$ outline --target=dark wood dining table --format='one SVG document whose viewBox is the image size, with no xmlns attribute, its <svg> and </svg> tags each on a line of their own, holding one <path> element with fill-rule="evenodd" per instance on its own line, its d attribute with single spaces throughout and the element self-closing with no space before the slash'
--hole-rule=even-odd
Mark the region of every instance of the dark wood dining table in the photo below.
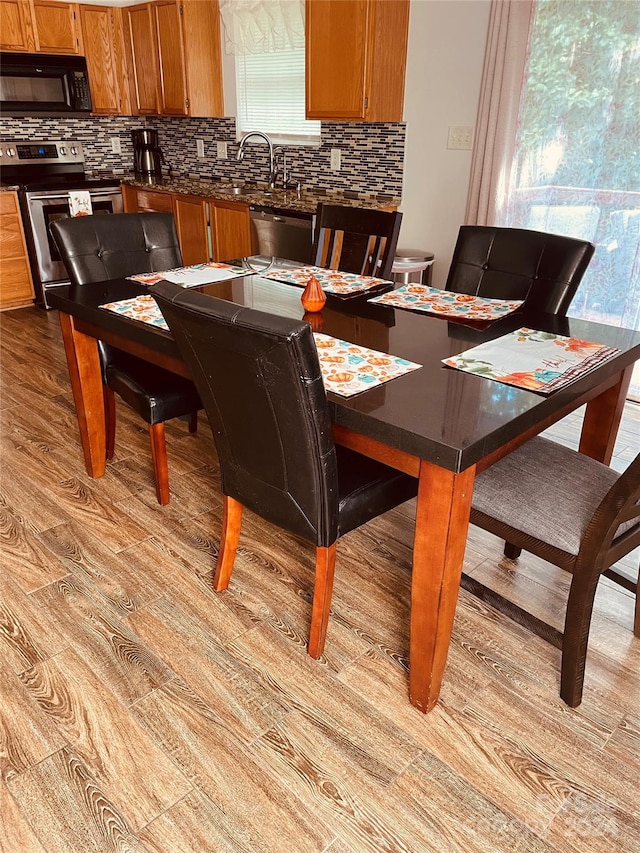
<svg viewBox="0 0 640 853">
<path fill-rule="evenodd" d="M 640 332 L 568 318 L 517 312 L 481 329 L 425 314 L 368 302 L 366 295 L 346 299 L 329 296 L 323 311 L 308 318 L 315 330 L 418 362 L 423 367 L 347 399 L 328 393 L 335 440 L 419 478 L 412 566 L 409 657 L 409 695 L 413 706 L 426 713 L 437 703 L 448 652 L 464 556 L 475 475 L 548 426 L 586 403 L 579 450 L 607 464 L 610 460 L 633 367 L 640 354 Z M 94 478 L 105 474 L 106 460 L 104 408 L 97 338 L 182 375 L 189 375 L 169 332 L 106 310 L 99 306 L 147 292 L 146 286 L 124 279 L 80 286 L 60 286 L 50 291 L 50 305 L 58 308 L 87 472 Z M 620 349 L 617 355 L 564 388 L 546 396 L 444 366 L 440 360 L 524 326 L 595 341 Z M 301 288 L 254 274 L 199 287 L 202 292 L 243 305 L 302 319 Z"/>
</svg>

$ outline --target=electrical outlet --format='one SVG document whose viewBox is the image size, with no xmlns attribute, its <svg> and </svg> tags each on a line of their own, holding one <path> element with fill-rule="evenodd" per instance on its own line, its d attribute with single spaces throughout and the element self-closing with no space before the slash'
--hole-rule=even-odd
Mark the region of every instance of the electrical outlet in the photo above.
<svg viewBox="0 0 640 853">
<path fill-rule="evenodd" d="M 332 148 L 330 154 L 330 167 L 332 171 L 340 171 L 341 167 L 341 149 L 337 148 Z"/>
<path fill-rule="evenodd" d="M 204 140 L 202 139 L 196 139 L 197 155 L 199 158 L 203 158 L 205 155 Z"/>
<path fill-rule="evenodd" d="M 216 142 L 217 152 L 217 159 L 227 159 L 228 155 L 227 142 L 221 141 Z"/>
<path fill-rule="evenodd" d="M 117 154 L 121 154 L 121 141 L 119 137 L 115 136 L 110 138 L 111 146 L 111 152 Z"/>
<path fill-rule="evenodd" d="M 448 132 L 448 137 L 447 148 L 451 150 L 472 150 L 473 136 L 473 127 L 461 126 L 450 126 Z"/>
</svg>

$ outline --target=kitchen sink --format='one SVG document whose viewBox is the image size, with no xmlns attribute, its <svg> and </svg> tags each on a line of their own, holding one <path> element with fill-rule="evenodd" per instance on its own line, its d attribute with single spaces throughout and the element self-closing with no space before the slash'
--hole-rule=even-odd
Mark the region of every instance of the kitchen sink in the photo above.
<svg viewBox="0 0 640 853">
<path fill-rule="evenodd" d="M 221 184 L 219 188 L 225 192 L 228 192 L 234 195 L 253 195 L 257 194 L 269 196 L 272 194 L 270 190 L 267 190 L 256 187 L 236 184 Z"/>
</svg>

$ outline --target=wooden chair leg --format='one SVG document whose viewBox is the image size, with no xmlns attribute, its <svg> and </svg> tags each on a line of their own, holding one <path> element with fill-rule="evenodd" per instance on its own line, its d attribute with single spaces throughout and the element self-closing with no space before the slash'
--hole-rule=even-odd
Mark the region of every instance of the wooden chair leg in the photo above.
<svg viewBox="0 0 640 853">
<path fill-rule="evenodd" d="M 191 413 L 189 423 L 189 433 L 196 433 L 198 426 L 198 413 L 199 412 L 195 411 Z"/>
<path fill-rule="evenodd" d="M 567 606 L 562 646 L 561 683 L 560 696 L 571 707 L 577 707 L 582 701 L 583 686 L 589 633 L 595 596 L 599 578 L 578 578 L 573 574 Z"/>
<path fill-rule="evenodd" d="M 109 386 L 103 384 L 103 391 L 105 415 L 106 451 L 106 458 L 109 460 L 113 458 L 115 450 L 116 411 L 115 400 L 115 394 Z"/>
<path fill-rule="evenodd" d="M 336 543 L 334 542 L 330 547 L 316 547 L 316 562 L 314 591 L 310 632 L 309 636 L 308 651 L 309 655 L 317 660 L 323 653 L 329 618 L 333 586 L 336 556 Z"/>
<path fill-rule="evenodd" d="M 157 499 L 161 505 L 167 505 L 170 501 L 170 497 L 168 477 L 168 467 L 164 423 L 149 424 L 149 430 L 154 474 Z"/>
<path fill-rule="evenodd" d="M 636 583 L 635 604 L 634 630 L 634 634 L 636 637 L 640 637 L 640 568 L 639 566 L 637 585 Z"/>
<path fill-rule="evenodd" d="M 235 559 L 241 528 L 243 505 L 229 496 L 223 495 L 223 518 L 221 538 L 213 585 L 215 591 L 225 590 L 228 586 Z"/>
<path fill-rule="evenodd" d="M 521 555 L 522 549 L 509 543 L 505 541 L 503 555 L 509 559 L 515 560 Z"/>
</svg>

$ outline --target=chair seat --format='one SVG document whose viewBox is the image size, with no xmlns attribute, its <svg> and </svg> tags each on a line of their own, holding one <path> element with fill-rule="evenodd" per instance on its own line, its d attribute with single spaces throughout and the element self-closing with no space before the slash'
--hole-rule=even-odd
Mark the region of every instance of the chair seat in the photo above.
<svg viewBox="0 0 640 853">
<path fill-rule="evenodd" d="M 203 407 L 194 385 L 191 381 L 171 372 L 125 353 L 120 353 L 110 347 L 110 360 L 106 366 L 105 373 L 106 384 L 117 394 L 149 424 L 156 424 L 197 411 Z"/>
<path fill-rule="evenodd" d="M 344 447 L 336 446 L 338 474 L 339 505 L 338 516 L 338 533 L 339 537 L 408 500 L 417 495 L 418 480 L 399 471 Z"/>
<path fill-rule="evenodd" d="M 614 470 L 590 458 L 563 446 L 537 436 L 477 476 L 474 487 L 472 513 L 479 512 L 526 535 L 573 555 L 577 555 L 587 526 L 600 503 L 619 476 Z M 619 534 L 636 522 L 631 521 L 620 526 Z M 548 471 L 553 471 L 556 476 L 549 478 Z M 514 482 L 518 482 L 518 491 L 513 488 Z"/>
</svg>

